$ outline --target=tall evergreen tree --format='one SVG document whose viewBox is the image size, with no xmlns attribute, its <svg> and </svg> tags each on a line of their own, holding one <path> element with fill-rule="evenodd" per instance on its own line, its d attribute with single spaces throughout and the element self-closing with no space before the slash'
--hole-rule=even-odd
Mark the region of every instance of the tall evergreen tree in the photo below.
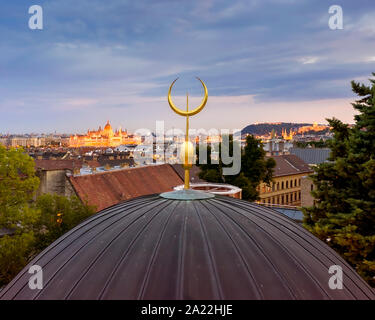
<svg viewBox="0 0 375 320">
<path fill-rule="evenodd" d="M 315 199 L 315 206 L 304 209 L 305 216 L 304 223 L 305 227 L 341 254 L 371 285 L 375 286 L 375 80 L 370 78 L 370 86 L 351 81 L 352 90 L 361 98 L 351 105 L 359 112 L 355 117 L 355 124 L 352 128 L 336 119 L 327 119 L 334 132 L 334 137 L 329 143 L 331 152 L 328 163 L 323 163 L 316 167 L 315 172 L 312 178 L 316 188 L 312 193 Z"/>
</svg>

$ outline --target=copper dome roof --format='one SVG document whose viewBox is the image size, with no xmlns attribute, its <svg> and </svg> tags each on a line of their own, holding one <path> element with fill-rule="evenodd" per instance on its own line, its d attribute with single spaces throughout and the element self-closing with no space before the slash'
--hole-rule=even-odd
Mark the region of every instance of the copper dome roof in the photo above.
<svg viewBox="0 0 375 320">
<path fill-rule="evenodd" d="M 166 199 L 156 195 L 137 198 L 108 208 L 93 216 L 57 240 L 32 261 L 0 294 L 1 299 L 362 299 L 375 298 L 372 290 L 346 262 L 328 246 L 288 218 L 270 209 L 240 200 L 224 197 L 216 197 L 212 199 L 190 201 Z M 30 290 L 28 284 L 30 275 L 27 270 L 35 263 L 43 268 L 44 286 L 42 290 Z M 331 265 L 340 265 L 343 269 L 343 289 L 331 290 L 328 285 L 330 275 L 327 271 Z"/>
</svg>

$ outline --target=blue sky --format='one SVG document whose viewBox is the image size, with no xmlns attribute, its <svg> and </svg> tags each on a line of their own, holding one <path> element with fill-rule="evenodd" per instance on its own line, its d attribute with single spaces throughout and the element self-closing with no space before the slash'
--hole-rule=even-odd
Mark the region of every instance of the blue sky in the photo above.
<svg viewBox="0 0 375 320">
<path fill-rule="evenodd" d="M 375 4 L 373 0 L 344 1 L 308 0 L 131 0 L 32 0 L 3 0 L 0 16 L 0 132 L 22 133 L 27 132 L 83 132 L 89 128 L 94 129 L 110 120 L 114 127 L 120 126 L 133 130 L 140 128 L 154 129 L 156 120 L 164 120 L 166 127 L 184 127 L 183 120 L 169 109 L 166 99 L 167 88 L 176 77 L 180 77 L 173 92 L 175 103 L 184 106 L 186 91 L 191 95 L 191 104 L 198 104 L 201 98 L 202 88 L 194 76 L 204 79 L 209 91 L 209 99 L 205 110 L 191 120 L 192 126 L 198 128 L 241 128 L 250 123 L 286 121 L 301 122 L 324 122 L 325 118 L 334 116 L 346 122 L 352 122 L 353 112 L 350 104 L 355 98 L 350 89 L 350 79 L 366 82 L 375 68 Z M 333 4 L 342 6 L 344 17 L 344 30 L 331 30 L 328 26 L 328 8 Z M 44 30 L 30 30 L 28 8 L 34 4 L 41 5 L 44 11 Z"/>
</svg>

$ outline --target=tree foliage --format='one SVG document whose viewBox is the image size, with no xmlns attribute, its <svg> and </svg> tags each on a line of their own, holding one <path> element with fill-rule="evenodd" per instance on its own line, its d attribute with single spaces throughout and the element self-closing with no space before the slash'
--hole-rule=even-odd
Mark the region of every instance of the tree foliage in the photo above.
<svg viewBox="0 0 375 320">
<path fill-rule="evenodd" d="M 35 241 L 34 232 L 23 232 L 11 236 L 7 235 L 1 238 L 0 239 L 0 289 L 4 285 L 11 281 L 16 274 L 27 264 L 30 258 L 33 251 L 33 245 Z"/>
<path fill-rule="evenodd" d="M 321 239 L 325 241 L 345 258 L 371 285 L 375 286 L 375 80 L 370 79 L 371 86 L 367 86 L 352 81 L 352 90 L 361 98 L 351 105 L 359 112 L 355 117 L 355 124 L 352 128 L 336 119 L 328 119 L 330 125 L 333 129 L 334 138 L 328 142 L 331 152 L 328 163 L 321 164 L 315 168 L 315 173 L 312 178 L 316 188 L 312 193 L 315 199 L 315 206 L 305 209 L 304 226 Z"/>
<path fill-rule="evenodd" d="M 95 212 L 94 208 L 82 203 L 77 197 L 66 198 L 62 196 L 45 194 L 41 196 L 34 202 L 33 198 L 39 184 L 39 180 L 35 174 L 35 161 L 21 149 L 9 148 L 0 145 L 0 231 L 6 231 L 7 235 L 0 237 L 0 288 L 11 280 L 28 262 L 34 255 L 86 218 Z"/>
<path fill-rule="evenodd" d="M 325 142 L 322 138 L 318 141 L 313 141 L 315 140 L 307 141 L 297 141 L 295 144 L 297 148 L 306 148 L 310 147 L 315 148 L 324 148 L 328 147 L 328 145 L 326 141 Z"/>
<path fill-rule="evenodd" d="M 12 148 L 7 149 L 0 144 L 0 224 L 2 228 L 12 229 L 17 232 L 23 232 L 31 227 L 37 218 L 35 211 L 29 209 L 29 204 L 33 197 L 39 185 L 39 180 L 35 173 L 35 167 L 34 160 L 30 157 L 21 149 Z"/>
<path fill-rule="evenodd" d="M 249 135 L 246 140 L 246 144 L 241 153 L 241 171 L 235 175 L 223 175 L 223 168 L 231 165 L 225 165 L 221 158 L 222 152 L 225 147 L 221 142 L 218 146 L 219 156 L 219 164 L 212 163 L 211 158 L 212 148 L 209 146 L 207 147 L 208 151 L 207 164 L 199 164 L 200 170 L 199 177 L 209 182 L 220 183 L 226 183 L 240 187 L 242 190 L 242 198 L 246 200 L 253 201 L 259 199 L 259 193 L 257 189 L 260 182 L 264 182 L 270 184 L 272 180 L 273 169 L 275 166 L 275 161 L 271 158 L 265 159 L 265 152 L 260 141 Z M 229 155 L 233 157 L 233 144 L 240 141 L 233 141 L 233 136 L 230 136 L 229 151 Z"/>
<path fill-rule="evenodd" d="M 67 197 L 54 194 L 44 194 L 37 198 L 36 205 L 40 212 L 40 218 L 36 226 L 40 232 L 36 236 L 36 248 L 40 250 L 43 249 L 62 235 L 68 231 L 93 214 L 95 211 L 94 207 L 88 205 L 81 202 L 81 201 L 77 196 Z"/>
<path fill-rule="evenodd" d="M 29 205 L 39 184 L 39 180 L 35 174 L 34 161 L 21 149 L 12 148 L 8 149 L 0 144 L 0 229 L 12 234 L 0 238 L 0 285 L 8 282 L 26 263 L 32 253 L 35 240 L 34 225 L 39 218 L 39 211 Z"/>
</svg>

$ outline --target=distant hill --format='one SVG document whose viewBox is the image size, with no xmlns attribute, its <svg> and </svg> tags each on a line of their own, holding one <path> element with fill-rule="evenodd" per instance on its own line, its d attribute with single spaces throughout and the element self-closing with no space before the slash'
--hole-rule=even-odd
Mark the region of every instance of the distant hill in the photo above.
<svg viewBox="0 0 375 320">
<path fill-rule="evenodd" d="M 268 134 L 274 129 L 277 135 L 281 135 L 283 128 L 285 131 L 285 128 L 289 134 L 290 129 L 297 131 L 299 127 L 310 126 L 314 125 L 311 123 L 286 123 L 282 122 L 280 123 L 263 123 L 253 124 L 249 125 L 242 129 L 242 134 L 262 135 L 266 135 Z"/>
</svg>

